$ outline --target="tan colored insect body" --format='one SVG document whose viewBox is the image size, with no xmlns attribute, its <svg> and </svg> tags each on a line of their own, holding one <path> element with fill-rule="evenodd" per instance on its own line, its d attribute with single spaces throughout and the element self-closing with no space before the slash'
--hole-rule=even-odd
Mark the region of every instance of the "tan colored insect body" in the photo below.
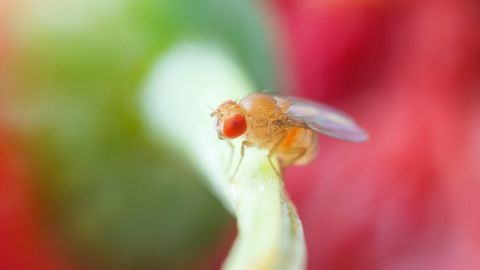
<svg viewBox="0 0 480 270">
<path fill-rule="evenodd" d="M 253 93 L 243 98 L 238 102 L 229 100 L 221 104 L 211 115 L 217 120 L 217 130 L 219 138 L 224 139 L 242 138 L 241 158 L 244 154 L 244 148 L 253 146 L 269 150 L 269 162 L 273 156 L 278 158 L 282 166 L 297 164 L 305 164 L 315 157 L 317 150 L 317 132 L 325 134 L 342 139 L 354 141 L 364 141 L 369 137 L 362 129 L 357 126 L 351 118 L 339 111 L 321 104 L 289 97 L 280 97 L 264 93 Z"/>
</svg>

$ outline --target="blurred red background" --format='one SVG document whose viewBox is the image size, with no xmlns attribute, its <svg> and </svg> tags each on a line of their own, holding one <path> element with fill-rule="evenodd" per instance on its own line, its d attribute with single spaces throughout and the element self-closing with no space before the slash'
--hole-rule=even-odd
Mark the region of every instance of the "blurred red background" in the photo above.
<svg viewBox="0 0 480 270">
<path fill-rule="evenodd" d="M 28 166 L 24 154 L 25 150 L 18 138 L 17 132 L 2 118 L 9 107 L 8 97 L 13 93 L 7 91 L 7 87 L 10 83 L 6 67 L 11 60 L 12 51 L 8 21 L 11 9 L 11 3 L 3 0 L 0 4 L 0 269 L 68 269 L 61 263 L 63 259 L 55 253 L 53 244 L 45 236 L 40 228 L 40 222 L 31 185 L 31 179 L 27 170 Z"/>
<path fill-rule="evenodd" d="M 285 32 L 289 58 L 294 67 L 295 94 L 334 104 L 355 116 L 370 133 L 372 139 L 364 145 L 352 145 L 325 138 L 321 139 L 319 157 L 305 168 L 290 168 L 287 173 L 287 186 L 298 208 L 305 229 L 310 269 L 480 269 L 480 200 L 480 30 L 480 3 L 475 1 L 299 1 L 280 0 L 275 3 Z"/>
</svg>

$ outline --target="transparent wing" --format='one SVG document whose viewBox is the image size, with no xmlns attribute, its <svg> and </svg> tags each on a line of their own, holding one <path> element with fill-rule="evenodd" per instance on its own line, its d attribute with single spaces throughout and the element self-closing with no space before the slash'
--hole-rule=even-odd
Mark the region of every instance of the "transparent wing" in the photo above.
<svg viewBox="0 0 480 270">
<path fill-rule="evenodd" d="M 290 105 L 287 114 L 295 120 L 306 124 L 311 129 L 324 134 L 337 138 L 350 141 L 361 142 L 368 140 L 368 133 L 358 126 L 352 118 L 346 114 L 338 110 L 322 104 L 297 98 L 289 97 L 282 97 L 282 99 L 286 99 Z"/>
</svg>

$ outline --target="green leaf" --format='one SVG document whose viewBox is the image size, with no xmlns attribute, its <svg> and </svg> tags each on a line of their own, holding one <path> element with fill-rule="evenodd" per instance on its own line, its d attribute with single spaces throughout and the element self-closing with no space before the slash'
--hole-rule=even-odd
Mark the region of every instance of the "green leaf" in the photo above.
<svg viewBox="0 0 480 270">
<path fill-rule="evenodd" d="M 178 44 L 158 59 L 145 84 L 142 105 L 145 111 L 145 118 L 154 138 L 170 141 L 173 146 L 188 157 L 192 164 L 205 175 L 209 185 L 225 206 L 237 219 L 239 233 L 234 245 L 224 265 L 224 269 L 301 269 L 305 267 L 306 254 L 302 226 L 295 209 L 285 193 L 282 179 L 277 176 L 267 159 L 267 151 L 254 148 L 247 149 L 244 159 L 235 178 L 231 179 L 232 171 L 239 159 L 239 142 L 235 142 L 235 153 L 232 166 L 228 164 L 230 149 L 226 143 L 218 140 L 210 114 L 211 110 L 209 106 L 213 107 L 228 99 L 238 99 L 252 91 L 252 83 L 243 73 L 229 51 L 217 44 L 202 42 L 186 42 Z"/>
</svg>

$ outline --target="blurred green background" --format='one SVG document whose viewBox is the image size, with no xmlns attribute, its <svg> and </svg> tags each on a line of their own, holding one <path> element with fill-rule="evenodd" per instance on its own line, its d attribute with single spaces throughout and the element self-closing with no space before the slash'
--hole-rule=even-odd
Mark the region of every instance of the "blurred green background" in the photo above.
<svg viewBox="0 0 480 270">
<path fill-rule="evenodd" d="M 47 226 L 76 259 L 89 268 L 108 269 L 167 269 L 190 268 L 206 254 L 231 221 L 227 213 L 202 181 L 201 177 L 185 159 L 183 155 L 170 147 L 167 140 L 152 141 L 142 121 L 139 90 L 155 59 L 176 43 L 185 40 L 210 40 L 224 45 L 232 51 L 240 65 L 250 77 L 257 89 L 273 88 L 274 70 L 265 25 L 255 1 L 233 0 L 189 0 L 181 1 L 155 0 L 63 1 L 49 0 L 12 3 L 11 29 L 12 49 L 11 83 L 16 93 L 9 95 L 9 113 L 29 150 L 27 156 L 32 169 L 35 188 L 40 192 L 42 217 Z"/>
</svg>

